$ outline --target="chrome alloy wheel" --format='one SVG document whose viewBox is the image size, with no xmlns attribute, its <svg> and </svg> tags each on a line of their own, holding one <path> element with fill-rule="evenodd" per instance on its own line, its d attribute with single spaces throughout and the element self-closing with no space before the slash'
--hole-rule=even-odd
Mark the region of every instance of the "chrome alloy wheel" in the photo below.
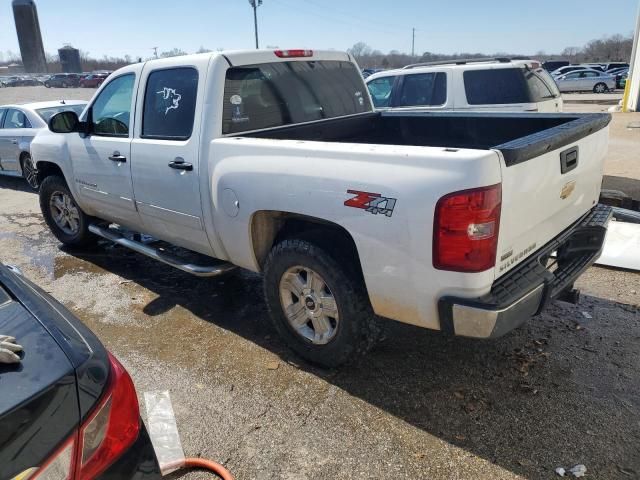
<svg viewBox="0 0 640 480">
<path fill-rule="evenodd" d="M 71 196 L 64 192 L 56 191 L 50 196 L 49 206 L 52 217 L 58 227 L 67 235 L 74 235 L 78 233 L 80 226 L 80 217 L 78 208 Z"/>
<path fill-rule="evenodd" d="M 290 325 L 296 333 L 308 341 L 316 345 L 323 345 L 329 343 L 337 333 L 339 321 L 339 314 L 335 299 L 328 285 L 318 273 L 308 268 L 300 266 L 295 266 L 288 269 L 282 276 L 279 287 L 281 303 L 288 321 Z"/>
<path fill-rule="evenodd" d="M 29 186 L 34 189 L 38 189 L 38 184 L 37 171 L 34 166 L 31 157 L 28 155 L 26 155 L 22 163 L 23 175 Z"/>
</svg>

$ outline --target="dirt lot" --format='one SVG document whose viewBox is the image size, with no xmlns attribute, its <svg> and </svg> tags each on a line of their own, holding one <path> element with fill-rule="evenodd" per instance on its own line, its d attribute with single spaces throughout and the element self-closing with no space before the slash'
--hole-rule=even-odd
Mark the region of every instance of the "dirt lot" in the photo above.
<svg viewBox="0 0 640 480">
<path fill-rule="evenodd" d="M 558 303 L 522 328 L 499 340 L 483 342 L 448 337 L 392 322 L 387 340 L 356 366 L 326 372 L 307 365 L 284 348 L 268 322 L 259 276 L 242 271 L 217 279 L 198 279 L 107 243 L 85 252 L 64 250 L 48 232 L 39 212 L 37 197 L 20 179 L 0 177 L 0 261 L 20 266 L 25 274 L 73 310 L 123 362 L 133 377 L 143 403 L 143 391 L 170 389 L 185 453 L 221 460 L 241 479 L 469 479 L 556 478 L 555 467 L 585 463 L 589 479 L 640 478 L 640 286 L 638 274 L 593 267 L 581 280 L 579 286 L 586 294 L 579 306 Z M 0 89 L 0 103 L 8 103 L 12 91 L 26 100 L 24 90 L 41 95 L 34 98 L 87 98 L 93 90 L 28 89 Z M 212 478 L 194 472 L 183 478 Z"/>
</svg>

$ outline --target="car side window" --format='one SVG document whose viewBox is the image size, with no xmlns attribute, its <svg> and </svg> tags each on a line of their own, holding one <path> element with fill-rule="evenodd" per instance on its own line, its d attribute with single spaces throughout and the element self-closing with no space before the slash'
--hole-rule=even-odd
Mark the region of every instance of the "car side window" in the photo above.
<svg viewBox="0 0 640 480">
<path fill-rule="evenodd" d="M 0 108 L 0 129 L 4 128 L 3 125 L 4 116 L 6 112 L 6 109 L 4 108 Z"/>
<path fill-rule="evenodd" d="M 443 105 L 446 101 L 446 74 L 443 72 L 432 72 L 434 73 L 414 74 L 405 75 L 398 106 L 434 106 Z"/>
<path fill-rule="evenodd" d="M 9 129 L 28 128 L 32 128 L 28 120 L 23 112 L 15 109 L 9 109 L 6 114 L 4 122 L 4 128 Z"/>
<path fill-rule="evenodd" d="M 184 68 L 175 68 L 155 71 L 149 74 L 145 93 L 141 137 L 172 140 L 185 140 L 191 137 L 193 128 L 197 94 L 198 80 L 198 73 L 196 69 L 189 67 Z"/>
<path fill-rule="evenodd" d="M 135 76 L 134 74 L 124 74 L 111 81 L 100 93 L 92 105 L 92 133 L 96 135 L 109 136 L 117 136 L 124 137 L 128 136 L 131 110 L 131 106 Z"/>
<path fill-rule="evenodd" d="M 600 76 L 600 74 L 596 72 L 583 72 L 583 76 L 589 78 L 596 77 Z"/>
<path fill-rule="evenodd" d="M 389 107 L 391 98 L 393 83 L 394 85 L 395 76 L 388 76 L 375 79 L 366 84 L 371 96 L 375 107 L 379 108 L 382 107 Z"/>
<path fill-rule="evenodd" d="M 576 73 L 571 73 L 566 76 L 565 78 L 568 79 L 573 79 L 581 77 L 579 72 L 574 72 Z"/>
</svg>

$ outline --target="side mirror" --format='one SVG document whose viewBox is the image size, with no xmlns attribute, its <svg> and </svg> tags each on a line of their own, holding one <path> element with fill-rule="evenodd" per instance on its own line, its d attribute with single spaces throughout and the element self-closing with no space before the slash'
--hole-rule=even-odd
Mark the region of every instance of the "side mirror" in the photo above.
<svg viewBox="0 0 640 480">
<path fill-rule="evenodd" d="M 78 116 L 74 111 L 64 111 L 56 114 L 51 117 L 48 124 L 49 130 L 55 133 L 70 133 L 79 131 L 79 124 L 80 124 Z"/>
</svg>

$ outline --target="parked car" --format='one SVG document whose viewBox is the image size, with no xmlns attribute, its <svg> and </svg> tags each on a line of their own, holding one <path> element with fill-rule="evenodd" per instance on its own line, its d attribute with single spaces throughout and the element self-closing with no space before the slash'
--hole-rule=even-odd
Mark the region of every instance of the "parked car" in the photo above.
<svg viewBox="0 0 640 480">
<path fill-rule="evenodd" d="M 582 65 L 568 65 L 570 66 L 561 67 L 551 72 L 551 76 L 555 78 L 559 76 L 564 75 L 573 71 L 582 70 L 587 70 L 591 69 L 587 67 Z"/>
<path fill-rule="evenodd" d="M 567 74 L 556 77 L 555 80 L 558 87 L 561 92 L 568 92 L 591 91 L 595 93 L 605 93 L 616 88 L 616 77 L 596 70 L 581 70 L 571 72 Z"/>
<path fill-rule="evenodd" d="M 623 76 L 625 79 L 628 74 L 629 69 L 630 68 L 626 67 L 625 68 L 615 69 L 608 72 L 607 73 L 614 76 L 616 81 L 616 88 L 624 88 L 623 84 L 622 86 L 622 82 Z"/>
<path fill-rule="evenodd" d="M 90 74 L 80 79 L 79 86 L 86 88 L 96 88 L 100 86 L 104 81 L 107 78 L 108 74 Z"/>
<path fill-rule="evenodd" d="M 625 73 L 620 75 L 620 79 L 618 82 L 618 88 L 625 89 L 628 78 L 628 72 Z"/>
<path fill-rule="evenodd" d="M 604 64 L 596 63 L 584 63 L 580 65 L 588 68 L 589 69 L 595 70 L 603 72 L 607 70 Z"/>
<path fill-rule="evenodd" d="M 610 63 L 604 64 L 603 67 L 605 71 L 608 71 L 615 68 L 629 68 L 629 64 L 625 62 L 612 62 Z"/>
<path fill-rule="evenodd" d="M 43 84 L 35 78 L 27 77 L 11 77 L 4 82 L 4 86 L 9 87 L 33 86 L 38 86 Z"/>
<path fill-rule="evenodd" d="M 13 336 L 23 348 L 19 364 L 0 364 L 1 389 L 0 408 L 0 479 L 97 479 L 101 478 L 150 480 L 162 478 L 150 439 L 140 416 L 135 387 L 128 373 L 115 357 L 108 352 L 92 332 L 63 306 L 15 270 L 0 264 L 0 334 Z"/>
<path fill-rule="evenodd" d="M 72 100 L 68 101 L 58 101 L 42 102 L 18 105 L 0 105 L 0 175 L 23 176 L 29 185 L 34 189 L 38 189 L 37 173 L 34 167 L 30 151 L 30 144 L 38 132 L 47 128 L 47 122 L 51 116 L 62 111 L 73 111 L 77 114 L 81 113 L 88 102 Z"/>
<path fill-rule="evenodd" d="M 542 68 L 544 68 L 549 73 L 554 71 L 562 67 L 571 65 L 569 61 L 561 60 L 554 60 L 552 61 L 546 61 L 542 63 Z"/>
<path fill-rule="evenodd" d="M 526 111 L 557 112 L 562 111 L 562 99 L 554 81 L 544 69 L 540 68 L 539 62 L 530 60 L 510 60 L 505 58 L 492 60 L 457 60 L 453 62 L 440 62 L 412 65 L 401 69 L 385 71 L 368 77 L 366 83 L 376 109 L 410 109 L 452 111 L 464 110 L 485 111 Z"/>
<path fill-rule="evenodd" d="M 74 112 L 58 113 L 31 145 L 42 184 L 39 192 L 43 218 L 59 242 L 79 248 L 101 237 L 197 276 L 220 276 L 236 266 L 263 273 L 266 301 L 274 326 L 287 344 L 306 360 L 325 366 L 336 366 L 366 352 L 380 336 L 379 317 L 474 338 L 497 337 L 518 326 L 556 297 L 574 299 L 573 282 L 599 256 L 611 211 L 598 204 L 611 115 L 595 114 L 375 111 L 359 68 L 346 52 L 301 50 L 221 51 L 131 64 L 113 73 L 79 118 Z M 163 249 L 139 241 L 122 229 L 149 235 L 165 242 Z M 196 252 L 210 258 L 197 260 L 168 253 L 167 242 L 176 250 Z M 545 269 L 553 251 L 559 260 Z"/>
<path fill-rule="evenodd" d="M 51 76 L 44 82 L 44 86 L 48 88 L 55 87 L 65 88 L 72 87 L 78 87 L 80 82 L 80 75 L 72 73 L 61 73 L 59 74 L 55 74 Z"/>
</svg>

